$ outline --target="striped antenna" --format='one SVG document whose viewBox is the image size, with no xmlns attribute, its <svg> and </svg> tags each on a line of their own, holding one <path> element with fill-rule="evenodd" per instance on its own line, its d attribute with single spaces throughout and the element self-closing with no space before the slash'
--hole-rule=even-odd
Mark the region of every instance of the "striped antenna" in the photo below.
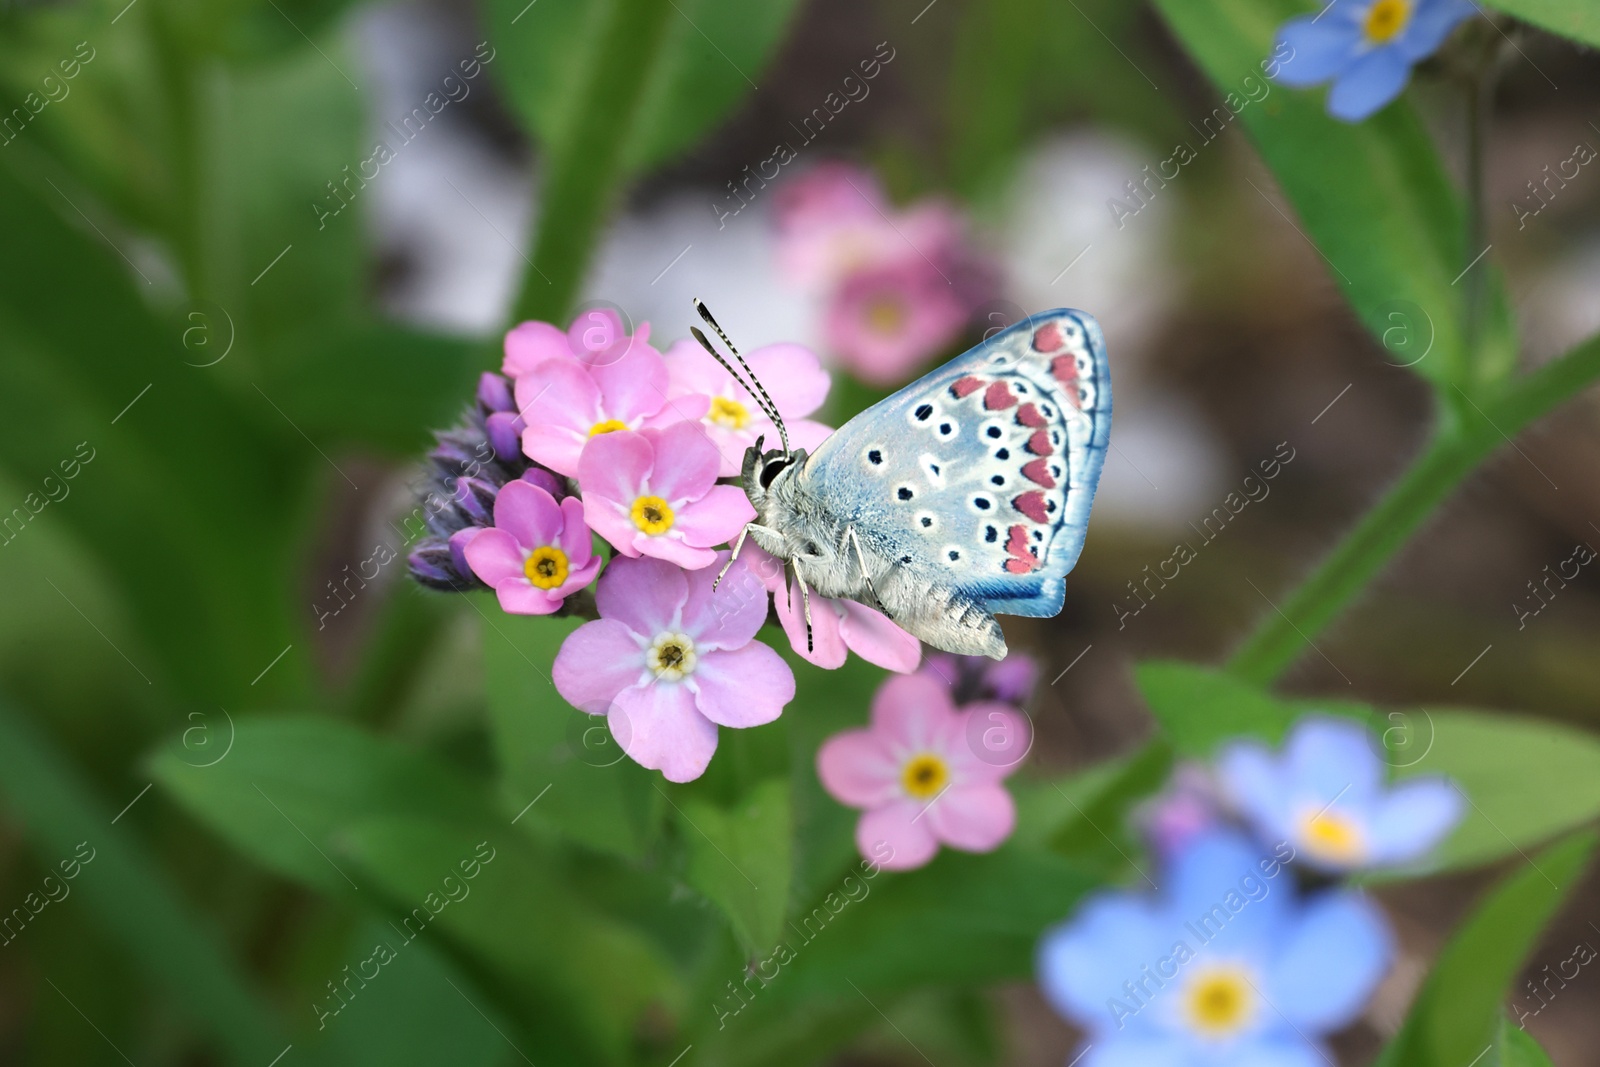
<svg viewBox="0 0 1600 1067">
<path fill-rule="evenodd" d="M 758 405 L 778 430 L 786 458 L 791 452 L 786 427 L 774 402 L 752 370 L 704 304 L 696 297 L 693 302 L 697 311 L 704 321 L 718 334 L 748 378 L 748 384 L 727 363 L 698 328 L 691 327 L 691 332 L 708 352 L 757 400 Z"/>
</svg>

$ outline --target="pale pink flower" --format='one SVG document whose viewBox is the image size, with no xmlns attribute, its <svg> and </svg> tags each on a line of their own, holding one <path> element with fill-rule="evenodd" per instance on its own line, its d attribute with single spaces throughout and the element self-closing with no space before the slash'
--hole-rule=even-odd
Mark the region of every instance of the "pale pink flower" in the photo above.
<svg viewBox="0 0 1600 1067">
<path fill-rule="evenodd" d="M 692 781 L 703 773 L 717 747 L 717 726 L 744 728 L 775 721 L 796 692 L 793 673 L 776 652 L 753 639 L 766 617 L 766 599 L 742 562 L 735 562 L 723 584 L 713 593 L 714 569 L 686 572 L 666 562 L 649 559 L 615 559 L 600 580 L 595 594 L 601 619 L 584 624 L 566 639 L 553 665 L 553 681 L 565 700 L 589 714 L 604 714 L 613 737 L 632 759 L 676 782 Z"/>
<path fill-rule="evenodd" d="M 906 380 L 926 361 L 954 343 L 960 336 L 972 308 L 951 278 L 933 263 L 914 255 L 884 265 L 863 269 L 846 278 L 832 296 L 825 314 L 824 329 L 829 347 L 854 374 L 870 384 L 886 386 Z"/>
<path fill-rule="evenodd" d="M 706 400 L 689 396 L 669 403 L 667 395 L 668 377 L 663 357 L 647 344 L 634 343 L 612 361 L 589 365 L 570 355 L 545 359 L 515 381 L 515 401 L 526 426 L 522 438 L 522 450 L 528 457 L 561 474 L 576 477 L 584 447 L 597 436 L 702 417 Z"/>
<path fill-rule="evenodd" d="M 778 234 L 778 256 L 781 268 L 802 286 L 830 289 L 844 274 L 882 259 L 884 246 L 896 238 L 890 216 L 893 210 L 873 172 L 853 164 L 835 161 L 820 164 L 781 185 L 774 196 L 774 218 Z"/>
<path fill-rule="evenodd" d="M 944 684 L 923 674 L 892 676 L 880 687 L 873 701 L 870 727 L 833 735 L 817 753 L 818 774 L 827 792 L 842 803 L 865 810 L 856 829 L 856 843 L 863 857 L 875 857 L 879 843 L 894 850 L 885 867 L 908 870 L 929 863 L 941 844 L 969 852 L 988 852 L 998 847 L 1015 828 L 1015 803 L 1001 784 L 1032 744 L 1028 720 L 1009 705 L 978 703 L 957 711 Z"/>
<path fill-rule="evenodd" d="M 731 540 L 756 515 L 744 492 L 736 486 L 717 484 L 720 454 L 697 423 L 681 422 L 660 430 L 610 433 L 592 439 L 585 448 L 577 470 L 587 524 L 627 557 L 653 556 L 692 570 L 708 566 L 715 558 L 713 547 Z"/>
<path fill-rule="evenodd" d="M 601 366 L 616 362 L 636 346 L 648 347 L 650 323 L 642 323 L 631 337 L 617 312 L 603 308 L 580 312 L 566 332 L 549 323 L 534 321 L 520 323 L 505 335 L 502 373 L 513 378 L 529 375 L 539 363 L 552 358 L 570 358 L 589 366 Z"/>
<path fill-rule="evenodd" d="M 600 570 L 602 559 L 593 555 L 590 531 L 583 521 L 583 503 L 570 496 L 558 504 L 549 492 L 527 481 L 515 480 L 500 488 L 494 503 L 494 528 L 480 529 L 464 546 L 464 557 L 473 574 L 494 589 L 504 611 L 520 614 L 548 614 L 558 610 L 566 597 L 588 585 Z"/>
<path fill-rule="evenodd" d="M 773 595 L 777 615 L 795 653 L 812 664 L 830 670 L 843 666 L 849 651 L 877 666 L 903 674 L 917 668 L 921 654 L 921 643 L 879 611 L 852 600 L 827 598 L 811 592 L 812 646 L 808 651 L 804 615 L 804 599 L 783 564 L 751 542 L 746 543 L 741 555 L 748 554 L 750 569 L 759 577 L 765 589 Z"/>
<path fill-rule="evenodd" d="M 759 437 L 765 437 L 765 447 L 778 447 L 779 436 L 771 420 L 765 416 L 755 398 L 693 340 L 681 340 L 670 347 L 664 357 L 669 371 L 669 397 L 706 410 L 700 422 L 722 456 L 718 475 L 731 478 L 741 473 L 744 452 Z M 833 431 L 830 427 L 806 418 L 823 405 L 832 382 L 815 354 L 799 344 L 779 343 L 756 349 L 744 357 L 783 417 L 793 446 L 814 449 Z"/>
</svg>

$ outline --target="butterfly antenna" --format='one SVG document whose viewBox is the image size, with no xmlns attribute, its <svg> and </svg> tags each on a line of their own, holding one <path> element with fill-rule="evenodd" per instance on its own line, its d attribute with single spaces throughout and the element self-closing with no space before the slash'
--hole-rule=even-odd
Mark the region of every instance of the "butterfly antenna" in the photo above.
<svg viewBox="0 0 1600 1067">
<path fill-rule="evenodd" d="M 790 451 L 786 428 L 774 402 L 752 370 L 704 304 L 696 297 L 694 304 L 697 311 L 704 321 L 713 328 L 745 372 L 753 386 L 752 395 L 758 396 L 764 403 L 764 408 L 769 418 L 778 429 L 786 456 Z"/>
<path fill-rule="evenodd" d="M 764 404 L 759 395 L 709 341 L 697 327 L 691 327 L 691 333 L 702 346 L 730 375 L 737 383 L 755 398 L 760 411 L 777 425 L 774 411 Z"/>
</svg>

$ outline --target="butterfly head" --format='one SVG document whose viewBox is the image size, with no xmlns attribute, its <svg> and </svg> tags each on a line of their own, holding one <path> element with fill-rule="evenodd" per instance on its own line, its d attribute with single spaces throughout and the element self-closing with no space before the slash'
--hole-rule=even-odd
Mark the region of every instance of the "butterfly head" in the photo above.
<svg viewBox="0 0 1600 1067">
<path fill-rule="evenodd" d="M 805 462 L 807 455 L 806 450 L 763 449 L 764 437 L 758 437 L 755 444 L 746 449 L 742 467 L 742 482 L 747 495 L 759 513 L 763 511 L 763 504 L 771 493 Z"/>
</svg>

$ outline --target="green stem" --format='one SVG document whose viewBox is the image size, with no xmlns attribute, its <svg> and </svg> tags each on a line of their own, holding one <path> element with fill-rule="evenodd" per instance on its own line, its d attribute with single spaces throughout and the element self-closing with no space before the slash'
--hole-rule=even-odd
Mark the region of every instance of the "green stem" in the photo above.
<svg viewBox="0 0 1600 1067">
<path fill-rule="evenodd" d="M 543 163 L 545 173 L 539 200 L 539 219 L 532 262 L 515 306 L 516 318 L 562 322 L 575 302 L 601 229 L 626 179 L 623 157 L 648 78 L 662 44 L 671 5 L 660 0 L 614 0 L 606 13 L 597 44 L 598 61 L 584 65 L 586 80 L 558 133 L 549 139 Z"/>
<path fill-rule="evenodd" d="M 1455 487 L 1499 446 L 1559 404 L 1600 379 L 1600 338 L 1598 334 L 1548 365 L 1510 385 L 1497 399 L 1480 408 L 1469 403 L 1465 420 L 1442 427 L 1406 473 L 1289 598 L 1268 615 L 1229 662 L 1228 670 L 1260 685 L 1274 681 L 1367 584 Z"/>
</svg>

